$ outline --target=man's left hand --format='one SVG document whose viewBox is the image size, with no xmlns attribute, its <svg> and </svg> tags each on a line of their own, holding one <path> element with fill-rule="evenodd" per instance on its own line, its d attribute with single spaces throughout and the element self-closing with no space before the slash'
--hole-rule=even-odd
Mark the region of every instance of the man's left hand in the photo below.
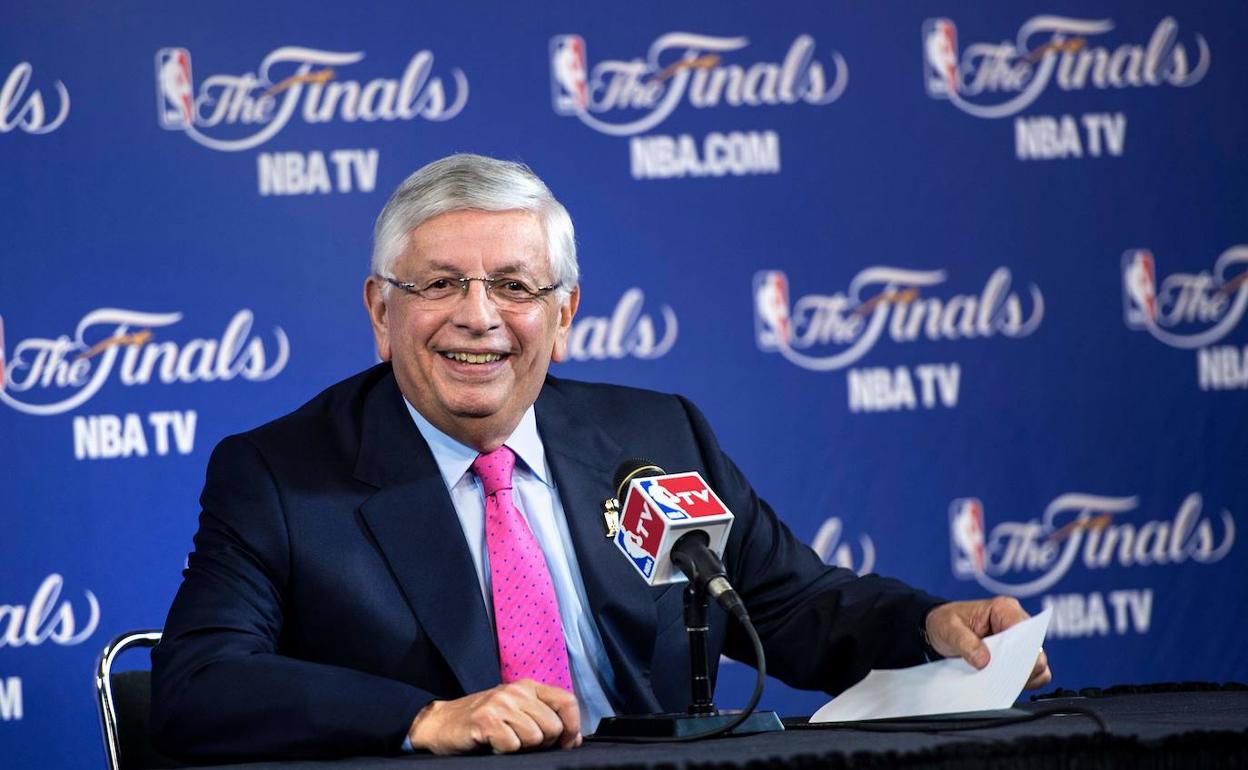
<svg viewBox="0 0 1248 770">
<path fill-rule="evenodd" d="M 999 596 L 988 600 L 950 602 L 936 607 L 927 616 L 925 630 L 928 642 L 937 652 L 946 657 L 961 657 L 977 669 L 985 668 L 990 659 L 990 653 L 982 638 L 1001 631 L 1030 617 L 1017 600 L 1009 597 Z M 1052 677 L 1045 653 L 1041 650 L 1026 686 L 1027 690 L 1038 688 L 1050 683 Z"/>
</svg>

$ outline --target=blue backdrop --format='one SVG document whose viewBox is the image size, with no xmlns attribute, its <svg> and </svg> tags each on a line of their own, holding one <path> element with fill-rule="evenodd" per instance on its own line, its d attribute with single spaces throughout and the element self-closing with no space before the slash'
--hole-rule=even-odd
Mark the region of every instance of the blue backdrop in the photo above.
<svg viewBox="0 0 1248 770">
<path fill-rule="evenodd" d="M 1012 593 L 1030 610 L 1056 609 L 1047 646 L 1058 686 L 1248 677 L 1248 559 L 1235 537 L 1248 512 L 1248 322 L 1248 110 L 1244 4 L 1054 0 L 1044 3 L 638 3 L 620 4 L 243 3 L 115 8 L 81 2 L 10 3 L 0 27 L 0 256 L 0 437 L 0 765 L 92 767 L 102 763 L 89 671 L 101 646 L 120 630 L 161 625 L 194 531 L 205 460 L 219 438 L 271 419 L 376 360 L 360 298 L 374 218 L 390 191 L 414 168 L 456 150 L 527 161 L 567 205 L 578 228 L 584 296 L 563 376 L 683 392 L 704 408 L 728 450 L 795 531 L 831 562 L 896 576 L 954 599 Z M 771 683 L 764 702 L 785 713 L 809 713 L 824 700 Z M 734 706 L 748 695 L 749 670 L 725 666 L 717 701 Z"/>
</svg>

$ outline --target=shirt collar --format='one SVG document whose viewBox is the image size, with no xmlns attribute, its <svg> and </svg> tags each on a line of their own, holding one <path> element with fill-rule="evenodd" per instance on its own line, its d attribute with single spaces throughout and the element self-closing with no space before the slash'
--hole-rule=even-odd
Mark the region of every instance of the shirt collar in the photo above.
<svg viewBox="0 0 1248 770">
<path fill-rule="evenodd" d="M 448 490 L 453 488 L 470 469 L 479 452 L 446 434 L 433 425 L 404 398 L 404 403 L 411 417 L 432 451 L 440 473 Z M 505 443 L 516 455 L 526 468 L 544 484 L 550 485 L 543 444 L 537 429 L 534 409 L 531 404 L 523 415 L 519 424 Z"/>
</svg>

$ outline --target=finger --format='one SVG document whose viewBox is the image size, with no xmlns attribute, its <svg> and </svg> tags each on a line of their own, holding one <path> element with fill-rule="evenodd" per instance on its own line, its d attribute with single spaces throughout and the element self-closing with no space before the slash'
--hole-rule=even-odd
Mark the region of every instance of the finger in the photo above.
<svg viewBox="0 0 1248 770">
<path fill-rule="evenodd" d="M 1025 689 L 1036 689 L 1047 685 L 1052 681 L 1051 671 L 1046 668 L 1039 674 L 1030 679 L 1025 686 Z"/>
<path fill-rule="evenodd" d="M 507 704 L 507 713 L 513 727 L 526 749 L 538 746 L 547 747 L 565 736 L 564 718 L 544 698 L 558 702 L 561 698 L 571 700 L 575 709 L 575 698 L 558 688 L 551 688 L 534 680 L 526 678 L 503 686 L 499 693 L 500 700 Z M 579 709 L 575 710 L 579 719 Z"/>
<path fill-rule="evenodd" d="M 575 695 L 561 688 L 540 684 L 536 684 L 535 693 L 540 700 L 553 710 L 560 720 L 562 727 L 560 744 L 562 748 L 571 748 L 580 745 L 581 739 L 580 710 Z"/>
<path fill-rule="evenodd" d="M 1038 656 L 1034 667 L 1030 677 L 1025 687 L 1027 689 L 1034 689 L 1046 685 L 1051 681 L 1052 677 L 1047 661 L 1047 656 L 1042 649 Z"/>
<path fill-rule="evenodd" d="M 523 743 L 508 719 L 504 718 L 492 722 L 485 732 L 485 741 L 496 754 L 517 752 L 522 748 Z"/>
<path fill-rule="evenodd" d="M 534 722 L 542 733 L 541 746 L 548 747 L 564 736 L 564 726 L 561 716 L 549 705 L 534 695 L 531 700 L 526 701 L 524 708 L 526 713 Z"/>
<path fill-rule="evenodd" d="M 516 716 L 524 695 L 512 684 L 505 684 L 484 693 L 485 698 L 474 710 L 472 717 L 478 728 L 478 745 L 487 745 L 496 753 L 510 753 L 520 750 L 524 745 L 523 739 L 517 728 Z"/>
<path fill-rule="evenodd" d="M 520 748 L 533 748 L 542 746 L 545 742 L 545 736 L 541 727 L 529 711 L 530 704 L 525 704 L 522 710 L 514 711 L 506 717 L 506 721 L 520 742 Z"/>
<path fill-rule="evenodd" d="M 1038 654 L 1033 670 L 1032 675 L 1033 677 L 1037 676 L 1044 671 L 1048 670 L 1047 656 L 1042 647 Z"/>
<path fill-rule="evenodd" d="M 989 633 L 996 633 L 1006 629 L 1030 617 L 1029 613 L 1024 610 L 1016 598 L 999 596 L 991 600 L 989 608 Z"/>
<path fill-rule="evenodd" d="M 948 641 L 959 656 L 978 669 L 984 668 L 990 660 L 990 654 L 988 649 L 977 634 L 958 617 L 954 617 L 949 627 L 946 631 Z"/>
<path fill-rule="evenodd" d="M 580 731 L 580 717 L 579 706 L 573 694 L 561 688 L 537 683 L 535 691 L 536 696 L 558 714 L 564 727 L 564 732 L 576 733 Z"/>
</svg>

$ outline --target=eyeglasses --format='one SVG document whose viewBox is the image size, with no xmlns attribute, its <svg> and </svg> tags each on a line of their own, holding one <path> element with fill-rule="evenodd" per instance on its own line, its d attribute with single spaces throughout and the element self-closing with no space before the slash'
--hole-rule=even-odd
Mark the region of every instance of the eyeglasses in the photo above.
<svg viewBox="0 0 1248 770">
<path fill-rule="evenodd" d="M 498 307 L 506 309 L 522 308 L 559 288 L 558 284 L 534 287 L 523 279 L 512 277 L 470 277 L 438 276 L 418 282 L 402 282 L 388 276 L 378 275 L 384 281 L 427 302 L 444 304 L 466 295 L 471 281 L 483 282 L 486 294 Z"/>
</svg>

